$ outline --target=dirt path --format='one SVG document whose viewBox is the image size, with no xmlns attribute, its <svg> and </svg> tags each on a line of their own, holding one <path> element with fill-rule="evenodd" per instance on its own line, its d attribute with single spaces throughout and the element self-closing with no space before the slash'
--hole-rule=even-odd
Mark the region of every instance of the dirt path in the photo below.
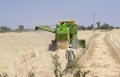
<svg viewBox="0 0 120 77">
<path fill-rule="evenodd" d="M 90 76 L 95 77 L 93 76 L 100 77 L 120 77 L 120 65 L 116 63 L 116 62 L 113 58 L 110 53 L 111 50 L 109 44 L 108 46 L 106 40 L 105 42 L 105 38 L 106 34 L 105 33 L 101 33 L 100 35 L 95 38 L 95 43 L 92 56 L 86 64 L 85 66 L 89 69 L 90 69 L 90 73 L 89 73 L 88 77 L 92 77 Z"/>
</svg>

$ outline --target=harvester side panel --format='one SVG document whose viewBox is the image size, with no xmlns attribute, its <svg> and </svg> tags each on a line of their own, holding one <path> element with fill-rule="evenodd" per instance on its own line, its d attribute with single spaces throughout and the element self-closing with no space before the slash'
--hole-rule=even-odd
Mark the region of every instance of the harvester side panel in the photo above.
<svg viewBox="0 0 120 77">
<path fill-rule="evenodd" d="M 57 45 L 57 49 L 62 48 L 63 49 L 68 47 L 69 43 L 69 36 L 70 38 L 69 33 L 69 28 L 65 27 L 67 26 L 60 25 L 56 30 L 56 37 Z"/>
</svg>

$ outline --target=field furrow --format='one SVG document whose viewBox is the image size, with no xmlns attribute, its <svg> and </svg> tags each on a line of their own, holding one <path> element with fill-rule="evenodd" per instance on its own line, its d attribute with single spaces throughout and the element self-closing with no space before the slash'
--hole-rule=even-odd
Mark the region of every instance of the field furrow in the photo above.
<svg viewBox="0 0 120 77">
<path fill-rule="evenodd" d="M 110 77 L 119 77 L 120 75 L 120 65 L 116 63 L 116 60 L 111 56 L 110 52 L 115 52 L 113 51 L 112 51 L 110 47 L 107 43 L 106 39 L 105 41 L 106 34 L 105 33 L 101 33 L 100 35 L 96 37 L 94 41 L 95 41 L 95 43 L 92 56 L 89 60 L 86 65 L 86 67 L 90 69 L 90 71 L 91 71 L 89 75 L 91 74 L 92 76 L 105 77 L 109 76 Z"/>
</svg>

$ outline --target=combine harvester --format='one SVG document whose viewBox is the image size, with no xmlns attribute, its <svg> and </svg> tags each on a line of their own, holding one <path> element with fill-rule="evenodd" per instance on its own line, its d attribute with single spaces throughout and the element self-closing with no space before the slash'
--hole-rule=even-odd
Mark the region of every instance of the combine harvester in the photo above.
<svg viewBox="0 0 120 77">
<path fill-rule="evenodd" d="M 55 33 L 55 40 L 52 40 L 52 43 L 50 48 L 54 50 L 62 48 L 60 49 L 66 49 L 69 45 L 70 43 L 73 47 L 74 48 L 79 48 L 80 47 L 85 48 L 85 40 L 78 40 L 77 37 L 77 24 L 75 24 L 75 21 L 60 21 L 58 25 L 57 25 L 55 30 L 50 29 L 44 26 L 36 26 L 35 29 L 36 30 L 40 29 L 54 33 Z"/>
</svg>

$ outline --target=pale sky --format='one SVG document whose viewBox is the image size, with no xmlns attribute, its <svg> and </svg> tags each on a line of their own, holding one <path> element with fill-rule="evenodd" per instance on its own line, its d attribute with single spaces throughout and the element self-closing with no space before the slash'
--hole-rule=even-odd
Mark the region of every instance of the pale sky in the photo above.
<svg viewBox="0 0 120 77">
<path fill-rule="evenodd" d="M 82 25 L 88 26 L 92 24 L 93 22 L 93 16 L 95 12 L 95 19 L 96 23 L 98 21 L 102 23 L 109 23 L 110 25 L 119 26 L 120 26 L 120 0 L 0 0 L 0 26 L 2 25 L 7 26 L 13 28 L 17 28 L 19 24 L 20 25 L 25 25 L 26 28 L 33 28 L 37 25 L 55 25 L 61 20 L 75 20 L 77 24 Z"/>
</svg>

